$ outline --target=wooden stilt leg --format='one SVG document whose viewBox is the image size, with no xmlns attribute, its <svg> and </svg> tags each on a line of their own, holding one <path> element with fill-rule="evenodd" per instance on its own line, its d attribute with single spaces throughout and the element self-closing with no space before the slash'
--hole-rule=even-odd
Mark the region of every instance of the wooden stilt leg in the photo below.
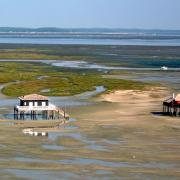
<svg viewBox="0 0 180 180">
<path fill-rule="evenodd" d="M 14 109 L 14 121 L 15 119 L 15 107 Z"/>
</svg>

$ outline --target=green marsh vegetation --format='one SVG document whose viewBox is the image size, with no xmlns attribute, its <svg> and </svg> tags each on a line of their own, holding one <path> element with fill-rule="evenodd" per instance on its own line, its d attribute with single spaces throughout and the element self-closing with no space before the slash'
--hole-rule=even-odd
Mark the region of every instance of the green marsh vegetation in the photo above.
<svg viewBox="0 0 180 180">
<path fill-rule="evenodd" d="M 38 93 L 53 96 L 66 96 L 78 94 L 87 91 L 94 90 L 96 86 L 103 86 L 107 88 L 107 92 L 119 89 L 136 89 L 140 90 L 145 89 L 150 86 L 148 84 L 127 80 L 120 79 L 112 76 L 113 75 L 122 75 L 130 72 L 124 71 L 117 71 L 119 70 L 110 71 L 108 74 L 94 70 L 76 69 L 54 67 L 44 63 L 16 62 L 0 62 L 0 84 L 12 82 L 1 90 L 5 95 L 12 96 L 18 96 L 30 93 Z M 180 47 L 159 47 L 137 46 L 110 46 L 76 45 L 46 45 L 0 44 L 0 59 L 5 59 L 14 60 L 19 59 L 24 60 L 29 59 L 34 61 L 39 60 L 79 60 L 111 66 L 143 67 L 160 67 L 169 63 L 173 64 L 176 66 L 180 65 L 180 52 Z"/>
<path fill-rule="evenodd" d="M 8 96 L 14 96 L 14 97 L 31 93 L 39 93 L 44 95 L 53 96 L 68 96 L 78 94 L 83 92 L 88 91 L 94 90 L 96 86 L 103 86 L 108 90 L 105 92 L 108 92 L 119 89 L 134 89 L 141 90 L 146 89 L 151 85 L 149 84 L 127 80 L 117 79 L 107 78 L 109 77 L 103 78 L 103 72 L 98 72 L 95 70 L 82 70 L 56 67 L 46 64 L 41 63 L 19 62 L 0 62 L 0 83 L 2 84 L 7 83 L 11 83 L 9 85 L 5 86 L 2 90 L 3 93 Z"/>
</svg>

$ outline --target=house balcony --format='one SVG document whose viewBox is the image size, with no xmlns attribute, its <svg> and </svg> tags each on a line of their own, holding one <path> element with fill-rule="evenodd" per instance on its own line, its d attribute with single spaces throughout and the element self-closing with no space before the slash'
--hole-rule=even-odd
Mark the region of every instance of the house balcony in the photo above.
<svg viewBox="0 0 180 180">
<path fill-rule="evenodd" d="M 15 109 L 17 109 L 19 111 L 57 111 L 59 108 L 53 104 L 49 103 L 49 105 L 47 106 L 25 106 L 15 105 Z"/>
</svg>

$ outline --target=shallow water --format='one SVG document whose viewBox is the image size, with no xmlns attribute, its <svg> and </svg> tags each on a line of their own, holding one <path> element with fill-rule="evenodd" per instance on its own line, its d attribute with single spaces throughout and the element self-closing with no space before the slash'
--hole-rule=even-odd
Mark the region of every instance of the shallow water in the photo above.
<svg viewBox="0 0 180 180">
<path fill-rule="evenodd" d="M 62 160 L 59 162 L 66 164 L 82 164 L 84 165 L 95 164 L 103 166 L 112 167 L 132 167 L 130 168 L 136 167 L 153 168 L 167 169 L 172 168 L 179 167 L 179 165 L 177 164 L 173 164 L 159 163 L 155 162 L 145 163 L 135 163 L 119 162 L 111 162 L 99 160 L 93 159 L 88 159 L 78 158 L 74 158 L 76 159 L 68 160 Z"/>
<path fill-rule="evenodd" d="M 55 150 L 56 151 L 65 150 L 68 149 L 62 146 L 52 145 L 43 145 L 43 148 L 49 150 Z"/>
<path fill-rule="evenodd" d="M 159 66 L 153 67 L 126 67 L 116 66 L 112 67 L 114 66 L 109 66 L 101 65 L 93 63 L 89 63 L 84 61 L 56 61 L 49 64 L 51 64 L 51 65 L 59 67 L 73 68 L 86 69 L 91 69 L 108 70 L 119 70 L 136 71 L 160 71 L 164 72 L 163 71 L 161 68 L 161 66 L 157 67 Z M 171 67 L 166 70 L 166 71 L 170 72 L 171 71 L 180 71 L 180 67 Z"/>
<path fill-rule="evenodd" d="M 0 38 L 0 43 L 20 44 L 60 44 L 65 45 L 63 44 L 72 45 L 139 45 L 162 46 L 180 46 L 180 40 L 178 39 L 168 39 L 170 40 L 164 39 L 163 40 L 157 39 L 152 40 L 144 39 L 146 40 L 140 39 L 87 39 L 75 38 L 77 39 L 69 38 L 24 38 L 12 38 L 9 37 L 5 38 Z"/>
<path fill-rule="evenodd" d="M 111 70 L 118 70 L 127 71 L 134 72 L 132 71 L 145 72 L 168 72 L 172 73 L 176 72 L 180 72 L 180 64 L 179 60 L 167 60 L 157 59 L 156 61 L 152 59 L 153 60 L 147 60 L 138 59 L 130 61 L 127 64 L 127 66 L 117 66 L 119 65 L 113 66 L 105 65 L 94 63 L 89 62 L 85 61 L 77 61 L 55 60 L 35 60 L 37 61 L 31 60 L 27 60 L 29 59 L 23 60 L 2 60 L 1 58 L 0 62 L 24 62 L 43 63 L 48 64 L 54 66 L 67 68 L 84 69 L 95 69 L 98 71 L 104 71 L 102 72 L 107 73 Z M 163 70 L 160 68 L 164 66 L 167 66 L 168 68 L 167 70 Z M 46 78 L 46 76 L 40 76 L 36 79 Z M 3 87 L 4 86 L 0 86 L 1 90 Z"/>
<path fill-rule="evenodd" d="M 59 137 L 61 143 L 61 139 L 66 138 L 71 138 L 80 142 L 84 143 L 84 148 L 96 151 L 104 151 L 108 152 L 112 151 L 107 147 L 111 144 L 117 144 L 120 142 L 111 141 L 106 141 L 106 140 L 98 142 L 94 140 L 90 139 L 83 134 L 78 132 L 78 128 L 74 126 L 68 125 L 68 124 L 64 126 L 64 128 L 59 130 L 59 132 L 49 132 L 48 137 L 48 139 L 52 141 L 56 141 Z M 50 149 L 54 149 L 55 147 L 55 150 L 69 149 L 70 151 L 70 148 L 62 146 L 51 144 L 53 145 L 46 145 L 42 147 L 48 147 Z M 75 133 L 74 131 L 75 129 Z M 74 128 L 71 128 L 72 127 Z M 67 130 L 69 131 L 66 131 Z"/>
<path fill-rule="evenodd" d="M 175 164 L 175 163 L 172 164 L 168 163 L 170 164 L 155 162 L 144 163 L 130 162 L 132 163 L 124 162 L 110 162 L 102 160 L 93 159 L 87 158 L 77 158 L 73 159 L 55 160 L 36 159 L 23 157 L 17 157 L 13 159 L 20 162 L 35 163 L 56 163 L 74 165 L 89 165 L 94 164 L 107 167 L 120 168 L 129 168 L 142 168 L 140 167 L 147 168 L 155 168 L 164 169 L 179 168 L 180 166 L 179 164 Z"/>
<path fill-rule="evenodd" d="M 75 173 L 67 172 L 63 172 L 57 171 L 51 172 L 53 171 L 33 170 L 28 170 L 12 169 L 4 169 L 4 172 L 6 172 L 14 174 L 18 177 L 21 178 L 26 178 L 36 180 L 40 180 L 40 178 L 44 180 L 59 180 L 59 178 L 60 176 L 62 180 L 65 180 L 73 178 L 77 178 L 77 175 L 73 174 Z"/>
<path fill-rule="evenodd" d="M 82 134 L 75 132 L 77 133 L 67 132 L 62 132 L 62 130 L 59 130 L 59 132 L 49 132 L 48 137 L 49 140 L 55 141 L 57 138 L 62 137 L 71 137 L 75 139 L 82 140 L 85 138 L 82 136 Z"/>
</svg>

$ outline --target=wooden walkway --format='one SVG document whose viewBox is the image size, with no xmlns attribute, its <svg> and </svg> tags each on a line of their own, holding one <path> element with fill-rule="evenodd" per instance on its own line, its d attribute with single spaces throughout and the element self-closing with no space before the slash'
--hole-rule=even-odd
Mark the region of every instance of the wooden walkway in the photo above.
<svg viewBox="0 0 180 180">
<path fill-rule="evenodd" d="M 61 108 L 56 106 L 55 111 L 59 113 L 58 114 L 66 119 L 69 119 L 70 116 L 68 116 L 70 115 L 66 113 L 65 110 L 61 109 Z"/>
</svg>

